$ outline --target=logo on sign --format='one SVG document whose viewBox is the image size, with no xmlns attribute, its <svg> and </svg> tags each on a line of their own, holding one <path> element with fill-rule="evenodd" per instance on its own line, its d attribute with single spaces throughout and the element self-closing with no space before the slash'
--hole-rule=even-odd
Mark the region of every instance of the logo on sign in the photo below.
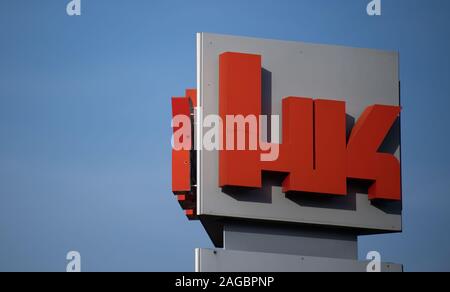
<svg viewBox="0 0 450 292">
<path fill-rule="evenodd" d="M 262 68 L 260 55 L 226 52 L 219 56 L 219 115 L 214 117 L 208 116 L 198 126 L 210 128 L 203 137 L 204 150 L 219 150 L 219 187 L 231 187 L 262 188 L 262 172 L 283 174 L 282 192 L 302 192 L 346 196 L 348 180 L 365 181 L 368 185 L 369 200 L 401 200 L 400 162 L 393 154 L 378 152 L 390 130 L 399 117 L 401 109 L 397 106 L 374 104 L 364 110 L 347 138 L 346 102 L 321 98 L 289 96 L 282 99 L 282 133 L 283 141 L 279 144 L 279 116 L 271 116 L 271 142 L 263 141 L 262 136 L 267 136 L 267 116 L 262 115 Z M 190 150 L 192 146 L 192 122 L 190 114 L 193 102 L 186 98 L 173 101 L 174 115 L 172 126 L 176 128 L 173 141 L 174 150 Z"/>
</svg>

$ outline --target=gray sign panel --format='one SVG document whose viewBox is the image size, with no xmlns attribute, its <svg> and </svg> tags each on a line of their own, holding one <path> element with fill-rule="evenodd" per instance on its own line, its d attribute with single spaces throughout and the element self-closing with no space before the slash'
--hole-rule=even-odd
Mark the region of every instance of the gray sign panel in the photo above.
<svg viewBox="0 0 450 292">
<path fill-rule="evenodd" d="M 346 101 L 349 129 L 366 107 L 375 104 L 399 106 L 398 53 L 366 49 L 238 37 L 204 33 L 197 35 L 198 69 L 198 96 L 200 108 L 197 113 L 197 121 L 210 114 L 218 114 L 219 106 L 219 55 L 225 52 L 238 52 L 262 55 L 263 74 L 269 75 L 262 80 L 271 84 L 263 84 L 270 92 L 272 114 L 281 115 L 282 99 L 289 96 L 298 96 Z M 349 227 L 375 233 L 402 231 L 401 202 L 372 203 L 358 185 L 349 184 L 347 196 L 291 196 L 283 193 L 280 186 L 274 185 L 270 177 L 265 179 L 262 190 L 234 191 L 225 192 L 219 187 L 218 168 L 218 151 L 198 151 L 197 193 L 197 212 L 199 216 L 232 217 L 248 219 L 333 226 L 338 227 Z M 398 122 L 393 127 L 380 151 L 392 153 L 400 160 L 400 127 Z M 198 127 L 197 140 L 201 146 L 203 134 L 208 130 Z"/>
<path fill-rule="evenodd" d="M 194 269 L 198 272 L 366 272 L 369 262 L 353 260 L 318 257 L 295 255 L 287 255 L 257 252 L 239 251 L 234 251 L 219 249 L 196 249 L 195 254 L 195 258 L 196 264 Z M 388 263 L 380 263 L 380 272 L 403 272 L 403 266 L 398 264 Z"/>
</svg>

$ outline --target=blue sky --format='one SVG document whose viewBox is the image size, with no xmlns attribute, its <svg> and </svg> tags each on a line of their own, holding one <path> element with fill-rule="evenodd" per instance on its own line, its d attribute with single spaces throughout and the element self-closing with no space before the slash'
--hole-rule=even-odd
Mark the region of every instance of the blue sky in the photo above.
<svg viewBox="0 0 450 292">
<path fill-rule="evenodd" d="M 0 0 L 0 271 L 65 271 L 65 255 L 70 250 L 79 250 L 82 256 L 82 269 L 86 271 L 193 271 L 194 247 L 212 247 L 200 223 L 188 223 L 170 191 L 170 97 L 182 94 L 187 87 L 196 87 L 195 33 L 200 31 L 258 37 L 393 50 L 400 51 L 403 112 L 402 116 L 404 223 L 404 232 L 400 234 L 364 237 L 360 241 L 360 257 L 370 250 L 380 250 L 383 259 L 404 264 L 407 271 L 450 271 L 450 236 L 449 231 L 450 183 L 449 150 L 450 100 L 450 2 L 446 0 L 382 0 L 382 17 L 368 17 L 365 11 L 368 0 L 275 0 L 188 1 L 156 0 L 150 1 L 82 0 L 82 17 L 66 16 L 66 0 Z"/>
</svg>

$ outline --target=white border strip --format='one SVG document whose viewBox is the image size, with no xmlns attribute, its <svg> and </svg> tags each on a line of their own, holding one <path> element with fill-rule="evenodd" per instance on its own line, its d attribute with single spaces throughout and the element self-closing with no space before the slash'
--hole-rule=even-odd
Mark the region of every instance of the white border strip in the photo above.
<svg viewBox="0 0 450 292">
<path fill-rule="evenodd" d="M 202 108 L 202 65 L 203 67 L 202 57 L 203 33 L 197 33 L 196 36 L 197 42 L 197 46 L 196 50 L 197 54 L 197 117 L 196 115 L 197 120 L 196 129 L 197 137 L 196 154 L 197 152 L 196 161 L 196 169 L 197 171 L 196 176 L 197 192 L 196 190 L 197 204 L 197 215 L 201 214 L 202 210 L 201 208 L 202 180 L 201 182 L 202 174 L 201 170 L 202 168 L 201 162 L 202 160 L 202 150 L 201 152 L 203 142 L 202 137 L 202 125 L 203 121 L 202 119 L 203 115 Z"/>
</svg>

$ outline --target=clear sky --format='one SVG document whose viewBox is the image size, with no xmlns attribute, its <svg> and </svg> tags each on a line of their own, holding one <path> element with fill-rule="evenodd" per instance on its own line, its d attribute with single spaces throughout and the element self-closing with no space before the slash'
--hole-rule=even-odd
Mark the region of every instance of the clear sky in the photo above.
<svg viewBox="0 0 450 292">
<path fill-rule="evenodd" d="M 68 250 L 78 250 L 82 257 L 82 269 L 86 271 L 192 271 L 194 267 L 194 247 L 212 247 L 200 223 L 188 223 L 170 191 L 170 96 L 183 95 L 184 89 L 196 85 L 195 32 L 208 32 L 400 51 L 400 60 L 403 113 L 402 117 L 404 225 L 403 234 L 363 237 L 360 242 L 360 256 L 364 257 L 368 250 L 379 250 L 384 260 L 405 264 L 406 271 L 429 270 L 450 270 L 450 169 L 449 165 L 450 83 L 450 0 L 382 0 L 382 17 L 368 17 L 365 9 L 369 0 L 295 0 L 291 1 L 249 0 L 151 0 L 82 0 L 82 17 L 69 17 L 66 13 L 67 0 L 0 0 L 0 271 L 65 271 Z"/>
</svg>

